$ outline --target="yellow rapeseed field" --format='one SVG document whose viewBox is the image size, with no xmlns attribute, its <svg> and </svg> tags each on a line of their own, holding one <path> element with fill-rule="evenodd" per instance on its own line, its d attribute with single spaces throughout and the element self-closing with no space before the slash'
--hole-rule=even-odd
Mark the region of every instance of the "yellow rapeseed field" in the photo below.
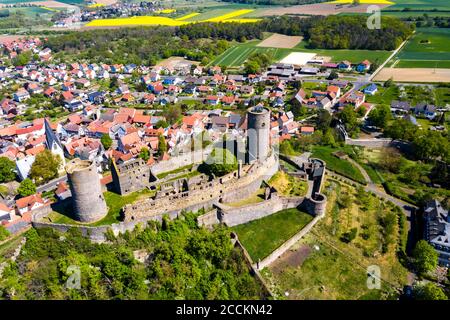
<svg viewBox="0 0 450 320">
<path fill-rule="evenodd" d="M 91 27 L 106 27 L 117 26 L 138 25 L 154 25 L 175 26 L 179 26 L 190 22 L 179 21 L 169 18 L 165 17 L 149 16 L 137 16 L 135 17 L 124 18 L 112 19 L 100 19 L 89 22 L 86 26 Z"/>
<path fill-rule="evenodd" d="M 96 8 L 105 6 L 105 4 L 100 3 L 97 3 L 89 5 L 86 7 L 91 8 Z"/>
<path fill-rule="evenodd" d="M 142 25 L 152 25 L 177 26 L 199 22 L 227 22 L 250 23 L 258 22 L 261 19 L 233 19 L 233 18 L 255 11 L 251 9 L 241 9 L 213 18 L 200 21 L 184 21 L 195 16 L 199 15 L 199 13 L 192 13 L 176 19 L 158 16 L 140 16 L 124 18 L 108 19 L 100 19 L 94 20 L 86 24 L 87 27 L 112 27 L 119 26 Z M 165 9 L 169 11 L 174 9 Z"/>
<path fill-rule="evenodd" d="M 396 3 L 386 0 L 360 0 L 360 4 L 394 4 Z M 329 3 L 345 4 L 348 4 L 353 3 L 353 0 L 336 0 Z"/>
<path fill-rule="evenodd" d="M 155 13 L 159 13 L 168 14 L 176 12 L 176 10 L 174 9 L 165 9 L 161 10 L 155 11 Z"/>
<path fill-rule="evenodd" d="M 183 21 L 199 15 L 201 14 L 199 13 L 194 13 L 196 12 L 192 13 L 191 13 L 175 19 L 175 20 L 179 21 Z"/>
<path fill-rule="evenodd" d="M 220 22 L 246 14 L 247 14 L 254 11 L 253 9 L 241 9 L 229 13 L 227 14 L 212 18 L 206 20 L 206 21 L 211 22 Z"/>
</svg>

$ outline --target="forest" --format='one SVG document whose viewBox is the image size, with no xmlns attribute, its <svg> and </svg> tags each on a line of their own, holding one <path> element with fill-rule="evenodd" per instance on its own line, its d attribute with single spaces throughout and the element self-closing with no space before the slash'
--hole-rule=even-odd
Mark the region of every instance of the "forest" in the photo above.
<svg viewBox="0 0 450 320">
<path fill-rule="evenodd" d="M 63 235 L 52 229 L 31 229 L 26 233 L 27 241 L 17 261 L 7 266 L 0 281 L 0 299 L 174 299 L 258 299 L 266 298 L 266 294 L 261 285 L 251 274 L 241 251 L 233 246 L 230 239 L 230 230 L 223 226 L 216 228 L 213 232 L 197 227 L 194 214 L 188 213 L 181 219 L 172 220 L 163 219 L 162 223 L 150 222 L 146 228 L 138 228 L 119 237 L 109 234 L 107 243 L 97 244 L 82 236 L 78 230 L 73 229 Z M 69 289 L 66 284 L 74 270 L 79 270 L 80 280 L 79 286 Z M 143 264 L 135 259 L 133 253 L 137 249 L 149 256 Z"/>
<path fill-rule="evenodd" d="M 381 30 L 368 30 L 366 24 L 366 18 L 357 16 L 334 16 L 324 17 L 318 16 L 306 18 L 283 16 L 265 19 L 260 22 L 244 24 L 236 23 L 201 23 L 184 25 L 179 27 L 155 27 L 125 28 L 115 29 L 113 33 L 108 29 L 79 32 L 70 32 L 48 37 L 45 44 L 55 52 L 69 59 L 71 55 L 79 59 L 86 59 L 93 62 L 116 63 L 129 63 L 153 65 L 159 60 L 173 56 L 182 56 L 206 64 L 229 47 L 231 41 L 243 42 L 253 39 L 262 39 L 264 32 L 274 32 L 289 35 L 301 35 L 308 41 L 310 48 L 333 49 L 354 49 L 393 50 L 412 33 L 414 25 L 409 25 L 395 18 L 383 17 Z"/>
</svg>

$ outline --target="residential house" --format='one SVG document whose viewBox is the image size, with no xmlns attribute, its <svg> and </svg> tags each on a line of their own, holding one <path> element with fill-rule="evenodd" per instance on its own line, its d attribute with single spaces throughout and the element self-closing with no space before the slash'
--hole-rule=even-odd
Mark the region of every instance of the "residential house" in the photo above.
<svg viewBox="0 0 450 320">
<path fill-rule="evenodd" d="M 439 201 L 435 200 L 428 201 L 424 208 L 424 214 L 425 224 L 424 237 L 436 250 L 439 254 L 438 260 L 440 265 L 446 267 L 450 267 L 450 212 L 443 207 Z"/>
<path fill-rule="evenodd" d="M 29 213 L 44 206 L 46 204 L 44 200 L 42 199 L 41 194 L 35 194 L 16 200 L 16 205 L 18 212 L 19 215 L 22 216 L 27 213 Z"/>
</svg>

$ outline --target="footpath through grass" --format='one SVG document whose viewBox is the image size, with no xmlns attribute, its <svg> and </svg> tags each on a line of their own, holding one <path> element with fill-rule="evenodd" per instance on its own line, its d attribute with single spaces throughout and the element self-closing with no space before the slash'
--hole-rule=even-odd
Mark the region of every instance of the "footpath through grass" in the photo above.
<svg viewBox="0 0 450 320">
<path fill-rule="evenodd" d="M 254 262 L 255 262 L 266 257 L 282 244 L 294 235 L 310 222 L 313 218 L 312 216 L 297 209 L 288 209 L 273 214 L 269 216 L 241 225 L 233 227 L 232 230 L 236 232 L 239 239 L 246 249 Z"/>
</svg>

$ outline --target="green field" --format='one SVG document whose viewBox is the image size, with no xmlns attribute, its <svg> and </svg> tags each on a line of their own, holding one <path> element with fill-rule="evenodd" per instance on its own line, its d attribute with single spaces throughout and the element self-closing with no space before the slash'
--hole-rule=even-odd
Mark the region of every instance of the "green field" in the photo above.
<svg viewBox="0 0 450 320">
<path fill-rule="evenodd" d="M 392 61 L 390 65 L 399 68 L 450 68 L 450 30 L 443 28 L 418 28 L 416 33 Z"/>
<path fill-rule="evenodd" d="M 240 241 L 244 246 L 250 255 L 253 261 L 257 261 L 264 258 L 299 231 L 312 220 L 312 216 L 296 209 L 287 209 L 257 220 L 241 225 L 232 228 L 237 234 Z"/>
<path fill-rule="evenodd" d="M 242 44 L 237 44 L 226 51 L 210 63 L 210 65 L 224 65 L 228 67 L 238 67 L 242 66 L 248 57 L 255 53 L 266 53 L 272 58 L 273 62 L 277 62 L 285 57 L 292 52 L 309 52 L 316 53 L 321 56 L 331 57 L 331 61 L 338 62 L 346 60 L 356 63 L 367 59 L 374 62 L 377 61 L 381 63 L 389 57 L 390 53 L 389 51 L 359 50 L 334 50 L 310 49 L 306 48 L 307 42 L 302 42 L 292 49 L 278 48 L 274 48 L 256 47 L 260 40 L 253 40 Z"/>
<path fill-rule="evenodd" d="M 331 147 L 323 146 L 314 146 L 313 149 L 312 157 L 321 159 L 325 161 L 328 169 L 360 183 L 365 184 L 365 180 L 358 168 L 348 161 L 339 158 L 333 155 L 334 152 L 340 150 Z"/>
<path fill-rule="evenodd" d="M 391 1 L 396 3 L 391 6 L 385 8 L 386 11 L 393 10 L 403 10 L 407 8 L 411 11 L 417 10 L 424 11 L 443 10 L 450 11 L 450 4 L 448 0 L 395 0 Z"/>
</svg>

